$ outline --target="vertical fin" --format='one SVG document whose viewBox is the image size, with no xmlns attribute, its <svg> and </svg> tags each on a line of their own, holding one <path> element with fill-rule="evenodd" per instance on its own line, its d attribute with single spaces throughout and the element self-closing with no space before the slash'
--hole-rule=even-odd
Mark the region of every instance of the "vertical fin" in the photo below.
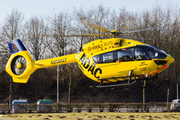
<svg viewBox="0 0 180 120">
<path fill-rule="evenodd" d="M 26 48 L 25 47 L 19 39 L 17 39 L 8 43 L 11 53 L 12 54 L 22 51 L 26 51 Z"/>
</svg>

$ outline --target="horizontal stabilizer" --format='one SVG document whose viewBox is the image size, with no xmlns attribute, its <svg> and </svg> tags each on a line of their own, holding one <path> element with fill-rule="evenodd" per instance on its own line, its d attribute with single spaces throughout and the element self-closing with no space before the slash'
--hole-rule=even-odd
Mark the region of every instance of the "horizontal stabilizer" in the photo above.
<svg viewBox="0 0 180 120">
<path fill-rule="evenodd" d="M 13 82 L 18 83 L 27 83 L 30 76 L 26 77 L 20 78 L 15 77 L 11 77 L 13 78 Z"/>
</svg>

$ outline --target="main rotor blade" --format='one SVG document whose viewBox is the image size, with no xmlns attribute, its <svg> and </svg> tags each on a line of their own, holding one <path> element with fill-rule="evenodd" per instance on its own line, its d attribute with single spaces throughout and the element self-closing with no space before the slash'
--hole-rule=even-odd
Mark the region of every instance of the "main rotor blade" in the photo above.
<svg viewBox="0 0 180 120">
<path fill-rule="evenodd" d="M 83 34 L 81 35 L 68 35 L 65 37 L 87 37 L 100 36 L 105 36 L 107 34 Z"/>
<path fill-rule="evenodd" d="M 110 37 L 110 34 L 84 34 L 80 35 L 76 34 L 71 34 L 73 35 L 63 35 L 63 37 L 87 37 L 100 36 L 104 36 L 109 35 Z M 42 36 L 37 36 L 40 38 L 45 38 Z M 55 35 L 54 34 L 54 36 L 55 36 Z"/>
<path fill-rule="evenodd" d="M 87 20 L 87 26 L 92 27 L 90 28 L 96 29 L 103 32 L 108 32 L 109 34 L 110 31 L 103 27 L 101 27 L 98 25 L 91 22 Z"/>
<path fill-rule="evenodd" d="M 144 31 L 153 30 L 153 28 L 147 28 L 145 29 L 136 30 L 130 31 L 126 31 L 122 33 L 126 33 L 139 32 Z"/>
</svg>

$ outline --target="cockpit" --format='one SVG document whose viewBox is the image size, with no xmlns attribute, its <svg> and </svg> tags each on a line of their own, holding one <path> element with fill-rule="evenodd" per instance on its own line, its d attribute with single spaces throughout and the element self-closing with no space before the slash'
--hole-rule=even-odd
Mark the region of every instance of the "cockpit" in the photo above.
<svg viewBox="0 0 180 120">
<path fill-rule="evenodd" d="M 151 46 L 145 45 L 138 45 L 140 46 L 125 48 L 121 49 L 105 53 L 94 56 L 93 59 L 96 64 L 103 63 L 110 63 L 115 62 L 119 61 L 117 62 L 134 61 L 143 60 L 160 59 L 165 59 L 167 57 L 167 53 L 162 50 L 159 49 Z"/>
<path fill-rule="evenodd" d="M 165 59 L 167 57 L 167 53 L 164 51 L 154 47 L 150 46 L 145 46 L 147 47 L 144 47 L 148 53 L 151 58 L 154 59 Z"/>
</svg>

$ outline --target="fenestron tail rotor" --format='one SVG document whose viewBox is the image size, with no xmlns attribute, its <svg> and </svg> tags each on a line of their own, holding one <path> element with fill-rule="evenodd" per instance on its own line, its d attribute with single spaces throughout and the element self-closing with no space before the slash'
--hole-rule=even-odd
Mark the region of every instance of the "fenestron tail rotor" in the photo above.
<svg viewBox="0 0 180 120">
<path fill-rule="evenodd" d="M 17 75 L 20 75 L 25 71 L 26 67 L 26 59 L 22 56 L 16 56 L 12 61 L 11 66 L 12 72 Z"/>
</svg>

